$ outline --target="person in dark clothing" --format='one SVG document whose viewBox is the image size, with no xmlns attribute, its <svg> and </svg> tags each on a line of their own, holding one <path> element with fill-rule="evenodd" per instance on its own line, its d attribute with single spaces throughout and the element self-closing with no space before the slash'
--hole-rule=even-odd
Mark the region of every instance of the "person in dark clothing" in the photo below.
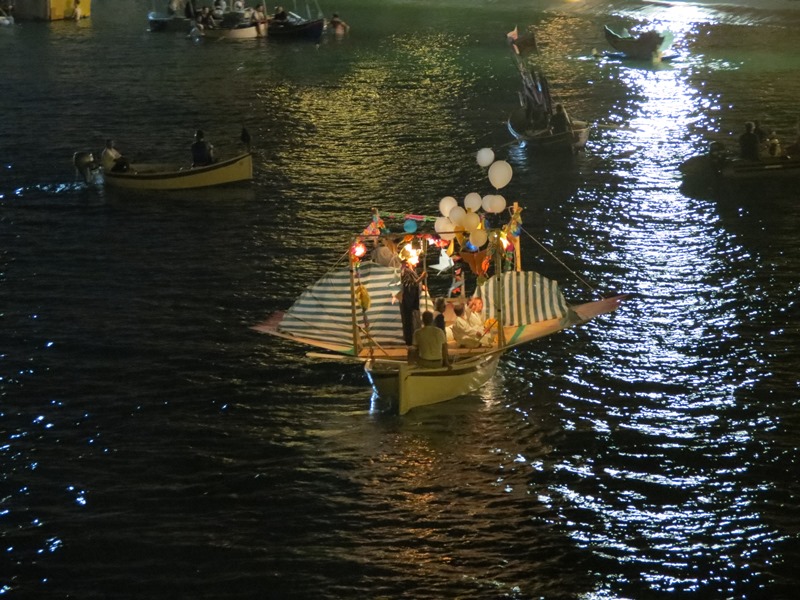
<svg viewBox="0 0 800 600">
<path fill-rule="evenodd" d="M 555 112 L 550 120 L 550 124 L 554 133 L 563 133 L 570 130 L 570 123 L 569 118 L 562 104 L 558 103 L 555 107 Z"/>
<path fill-rule="evenodd" d="M 444 331 L 446 329 L 445 316 L 444 314 L 446 310 L 446 302 L 445 298 L 441 297 L 437 297 L 434 302 L 434 306 L 435 312 L 433 321 L 434 325 L 438 327 Z"/>
<path fill-rule="evenodd" d="M 212 164 L 214 162 L 214 151 L 213 146 L 204 140 L 204 132 L 201 130 L 197 130 L 195 137 L 195 141 L 192 145 L 191 149 L 192 155 L 192 167 L 206 166 Z"/>
<path fill-rule="evenodd" d="M 413 343 L 413 335 L 416 328 L 415 317 L 415 313 L 419 314 L 420 304 L 420 282 L 427 274 L 424 272 L 418 276 L 413 266 L 404 260 L 401 270 L 401 282 L 402 292 L 400 304 L 401 320 L 403 330 L 403 334 L 406 345 L 411 346 Z"/>
<path fill-rule="evenodd" d="M 739 137 L 740 151 L 740 158 L 748 160 L 757 161 L 760 159 L 759 154 L 759 146 L 760 146 L 757 134 L 754 131 L 754 122 L 747 122 L 745 125 L 745 132 Z"/>
</svg>

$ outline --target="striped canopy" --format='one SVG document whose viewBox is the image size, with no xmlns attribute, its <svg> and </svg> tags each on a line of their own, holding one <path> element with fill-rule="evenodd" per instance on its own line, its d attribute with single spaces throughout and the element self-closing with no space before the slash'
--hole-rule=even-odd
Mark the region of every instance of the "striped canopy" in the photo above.
<svg viewBox="0 0 800 600">
<path fill-rule="evenodd" d="M 343 346 L 352 352 L 353 336 L 350 272 L 348 266 L 329 273 L 304 292 L 286 313 L 278 327 L 278 331 L 295 335 L 311 340 L 315 340 L 327 345 L 334 344 Z M 395 345 L 403 341 L 399 305 L 392 299 L 400 289 L 399 270 L 364 261 L 357 267 L 355 284 L 365 286 L 370 298 L 370 308 L 364 312 L 357 302 L 356 315 L 360 333 L 361 346 L 380 345 Z"/>
<path fill-rule="evenodd" d="M 504 326 L 520 326 L 552 319 L 565 317 L 568 313 L 569 307 L 558 287 L 558 283 L 532 271 L 502 272 L 503 292 L 502 314 Z M 484 300 L 484 314 L 488 317 L 493 317 L 495 313 L 495 293 L 497 282 L 497 275 L 493 275 L 478 291 L 478 295 Z"/>
</svg>

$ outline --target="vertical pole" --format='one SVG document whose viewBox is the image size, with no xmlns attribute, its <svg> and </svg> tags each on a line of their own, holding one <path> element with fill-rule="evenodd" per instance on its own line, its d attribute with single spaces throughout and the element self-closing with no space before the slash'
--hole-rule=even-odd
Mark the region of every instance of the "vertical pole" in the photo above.
<svg viewBox="0 0 800 600">
<path fill-rule="evenodd" d="M 499 239 L 499 232 L 495 231 L 491 233 L 494 239 L 495 249 L 495 276 L 496 280 L 495 291 L 495 318 L 497 322 L 498 330 L 498 335 L 497 340 L 498 348 L 505 347 L 505 337 L 503 323 L 503 312 L 504 292 L 502 266 L 503 259 L 502 256 L 502 246 Z"/>
<path fill-rule="evenodd" d="M 515 258 L 515 271 L 522 271 L 521 256 L 520 236 L 512 236 L 512 241 L 514 246 Z M 518 202 L 514 202 L 513 205 L 512 217 L 512 221 L 521 211 Z"/>
<path fill-rule="evenodd" d="M 355 283 L 355 278 L 356 258 L 353 254 L 352 250 L 354 245 L 358 242 L 358 238 L 354 238 L 349 251 L 350 275 L 351 316 L 353 344 L 353 350 L 354 356 L 358 356 L 360 351 L 356 306 Z"/>
</svg>

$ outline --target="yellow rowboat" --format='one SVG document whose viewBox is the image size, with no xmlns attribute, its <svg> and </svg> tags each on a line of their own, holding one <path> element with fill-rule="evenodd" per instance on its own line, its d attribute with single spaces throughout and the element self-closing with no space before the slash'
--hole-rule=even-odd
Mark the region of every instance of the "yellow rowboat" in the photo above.
<svg viewBox="0 0 800 600">
<path fill-rule="evenodd" d="M 109 187 L 136 190 L 179 190 L 209 187 L 251 180 L 253 176 L 252 153 L 246 153 L 241 155 L 206 166 L 193 168 L 156 164 L 132 164 L 127 172 L 108 172 L 103 174 L 104 184 Z"/>
</svg>

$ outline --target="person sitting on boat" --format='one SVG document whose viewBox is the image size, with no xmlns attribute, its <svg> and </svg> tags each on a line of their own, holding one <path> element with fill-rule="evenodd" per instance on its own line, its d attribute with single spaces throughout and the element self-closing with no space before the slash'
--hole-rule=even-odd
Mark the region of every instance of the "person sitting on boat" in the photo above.
<svg viewBox="0 0 800 600">
<path fill-rule="evenodd" d="M 570 120 L 562 104 L 558 103 L 555 106 L 555 112 L 550 121 L 550 125 L 554 134 L 569 132 L 570 128 Z"/>
<path fill-rule="evenodd" d="M 268 20 L 266 13 L 266 9 L 264 4 L 258 4 L 253 10 L 251 16 L 251 23 L 255 24 L 259 36 L 266 35 L 266 30 L 261 27 L 266 24 L 267 24 Z"/>
<path fill-rule="evenodd" d="M 768 137 L 767 133 L 761 126 L 759 120 L 753 120 L 754 127 L 753 131 L 758 138 L 759 144 L 764 145 L 767 143 Z"/>
<path fill-rule="evenodd" d="M 192 145 L 191 149 L 192 155 L 192 167 L 206 166 L 215 162 L 214 151 L 213 146 L 204 139 L 204 132 L 201 130 L 197 130 L 195 136 L 195 141 Z"/>
<path fill-rule="evenodd" d="M 434 301 L 434 307 L 435 311 L 434 318 L 434 324 L 441 329 L 446 332 L 446 324 L 445 313 L 447 305 L 444 297 L 437 297 Z"/>
<path fill-rule="evenodd" d="M 126 172 L 129 168 L 129 161 L 116 149 L 114 139 L 107 139 L 106 142 L 105 147 L 101 155 L 101 164 L 105 172 Z"/>
<path fill-rule="evenodd" d="M 276 6 L 273 18 L 277 21 L 288 21 L 288 14 L 282 6 Z"/>
<path fill-rule="evenodd" d="M 477 348 L 481 346 L 491 346 L 491 338 L 485 335 L 482 327 L 478 328 L 470 324 L 465 305 L 461 304 L 456 304 L 454 308 L 456 319 L 452 327 L 452 331 L 454 339 L 459 346 L 469 348 Z"/>
<path fill-rule="evenodd" d="M 447 340 L 444 332 L 438 327 L 434 325 L 434 314 L 430 311 L 423 311 L 422 316 L 422 327 L 414 332 L 409 356 L 410 360 L 416 356 L 416 362 L 419 366 L 427 368 L 436 368 L 450 365 L 447 347 Z"/>
<path fill-rule="evenodd" d="M 467 317 L 468 321 L 472 327 L 482 330 L 484 326 L 484 320 L 482 315 L 483 309 L 483 299 L 477 296 L 473 296 L 469 301 L 467 308 Z"/>
<path fill-rule="evenodd" d="M 745 132 L 739 137 L 740 153 L 740 157 L 747 160 L 756 161 L 760 160 L 759 151 L 760 144 L 757 135 L 754 130 L 754 123 L 749 121 L 745 123 Z"/>
<path fill-rule="evenodd" d="M 80 6 L 80 0 L 74 0 L 74 5 L 72 17 L 73 20 L 78 21 L 82 18 L 82 10 Z"/>
</svg>

